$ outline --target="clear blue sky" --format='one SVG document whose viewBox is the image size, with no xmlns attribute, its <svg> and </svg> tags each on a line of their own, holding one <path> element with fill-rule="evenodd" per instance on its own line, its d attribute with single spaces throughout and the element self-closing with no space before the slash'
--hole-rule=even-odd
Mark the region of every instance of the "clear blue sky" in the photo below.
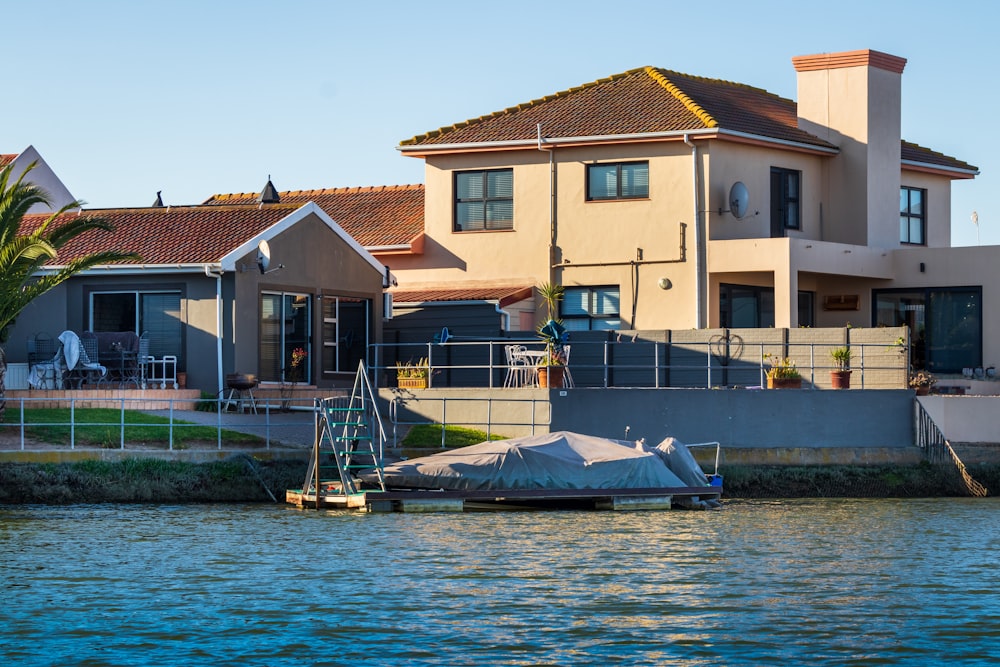
<svg viewBox="0 0 1000 667">
<path fill-rule="evenodd" d="M 95 207 L 147 206 L 161 189 L 166 204 L 196 204 L 214 193 L 259 191 L 269 176 L 281 190 L 423 182 L 422 161 L 401 157 L 395 147 L 410 136 L 646 64 L 749 84 L 794 100 L 797 88 L 792 56 L 869 48 L 904 57 L 902 137 L 980 167 L 976 181 L 956 181 L 953 188 L 953 245 L 976 245 L 978 233 L 969 216 L 978 210 L 982 245 L 1000 243 L 1000 121 L 997 117 L 1000 4 L 992 1 L 844 0 L 833 2 L 554 1 L 454 2 L 416 1 L 348 2 L 314 0 L 243 1 L 36 0 L 6 4 L 3 10 L 6 96 L 0 111 L 0 153 L 16 153 L 33 144 L 76 197 Z"/>
</svg>

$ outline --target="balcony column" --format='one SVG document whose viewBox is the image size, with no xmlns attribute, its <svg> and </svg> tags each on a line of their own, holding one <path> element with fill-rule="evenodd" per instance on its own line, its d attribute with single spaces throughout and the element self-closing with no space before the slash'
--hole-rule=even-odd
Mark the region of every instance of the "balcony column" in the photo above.
<svg viewBox="0 0 1000 667">
<path fill-rule="evenodd" d="M 774 269 L 774 294 L 775 328 L 794 328 L 798 326 L 798 272 L 786 263 Z"/>
</svg>

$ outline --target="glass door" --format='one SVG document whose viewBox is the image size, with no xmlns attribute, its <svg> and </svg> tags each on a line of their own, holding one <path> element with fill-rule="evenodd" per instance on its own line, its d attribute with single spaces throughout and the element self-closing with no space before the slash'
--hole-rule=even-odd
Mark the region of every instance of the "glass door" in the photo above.
<svg viewBox="0 0 1000 667">
<path fill-rule="evenodd" d="M 311 312 L 309 295 L 290 293 L 262 293 L 261 298 L 260 355 L 260 379 L 264 381 L 280 381 L 311 382 L 310 343 Z M 305 353 L 304 359 L 297 365 L 293 365 L 293 355 L 298 349 Z"/>
</svg>

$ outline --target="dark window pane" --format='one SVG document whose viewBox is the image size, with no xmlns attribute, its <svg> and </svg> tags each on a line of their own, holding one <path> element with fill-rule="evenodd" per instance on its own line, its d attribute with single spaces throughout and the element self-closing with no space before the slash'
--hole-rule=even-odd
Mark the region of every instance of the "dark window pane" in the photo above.
<svg viewBox="0 0 1000 667">
<path fill-rule="evenodd" d="M 591 165 L 589 168 L 589 198 L 598 200 L 603 199 L 613 199 L 617 197 L 617 165 Z"/>
</svg>

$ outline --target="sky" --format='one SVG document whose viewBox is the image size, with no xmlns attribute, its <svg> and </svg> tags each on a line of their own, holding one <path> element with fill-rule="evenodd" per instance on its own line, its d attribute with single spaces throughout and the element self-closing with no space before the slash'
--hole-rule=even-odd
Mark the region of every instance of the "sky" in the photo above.
<svg viewBox="0 0 1000 667">
<path fill-rule="evenodd" d="M 398 144 L 415 135 L 644 65 L 752 85 L 793 100 L 797 96 L 793 56 L 871 48 L 908 59 L 902 80 L 902 137 L 979 167 L 977 179 L 952 182 L 952 245 L 1000 245 L 1000 183 L 1000 89 L 995 82 L 1000 46 L 995 33 L 1000 7 L 994 0 L 840 0 L 834 3 L 777 1 L 507 0 L 503 2 L 284 0 L 87 0 L 8 1 L 3 8 L 6 94 L 0 108 L 0 153 L 19 153 L 32 144 L 73 194 L 92 208 L 149 206 L 160 190 L 165 204 L 197 204 L 216 193 L 259 192 L 270 177 L 279 190 L 423 183 L 423 160 L 400 156 Z"/>
</svg>

